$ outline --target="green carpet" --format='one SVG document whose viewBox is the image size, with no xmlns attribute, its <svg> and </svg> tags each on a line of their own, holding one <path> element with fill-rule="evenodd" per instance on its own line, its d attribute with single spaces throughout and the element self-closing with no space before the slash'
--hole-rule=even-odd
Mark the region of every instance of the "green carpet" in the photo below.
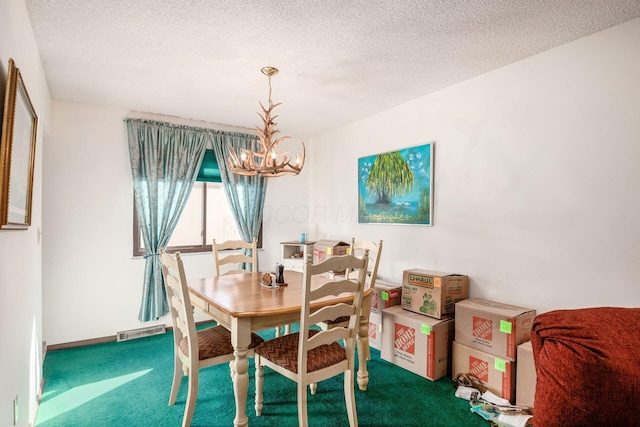
<svg viewBox="0 0 640 427">
<path fill-rule="evenodd" d="M 36 421 L 37 427 L 74 426 L 137 426 L 144 427 L 181 426 L 188 384 L 184 377 L 176 404 L 170 408 L 168 401 L 171 384 L 173 355 L 172 332 L 162 335 L 123 342 L 115 342 L 48 352 L 44 364 L 45 386 Z M 366 392 L 356 390 L 358 420 L 360 426 L 488 427 L 489 423 L 469 411 L 469 402 L 454 397 L 454 390 L 448 377 L 432 382 L 380 359 L 380 352 L 372 348 L 372 359 L 368 363 L 370 381 Z M 200 370 L 200 388 L 192 426 L 231 426 L 236 412 L 228 363 Z M 254 392 L 254 367 L 251 358 L 249 369 L 250 380 L 247 410 L 250 426 L 297 426 L 296 384 L 265 367 L 264 406 L 262 416 L 256 418 L 253 406 Z M 348 426 L 342 386 L 342 375 L 318 384 L 318 393 L 308 397 L 309 425 L 327 427 Z M 272 331 L 262 331 L 261 335 L 267 339 L 274 337 Z"/>
</svg>

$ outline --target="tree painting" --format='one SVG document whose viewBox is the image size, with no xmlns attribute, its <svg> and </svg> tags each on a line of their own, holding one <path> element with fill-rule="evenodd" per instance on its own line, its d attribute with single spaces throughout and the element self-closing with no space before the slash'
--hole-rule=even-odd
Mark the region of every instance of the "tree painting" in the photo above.
<svg viewBox="0 0 640 427">
<path fill-rule="evenodd" d="M 432 207 L 432 187 L 433 143 L 376 155 L 369 156 L 358 159 L 359 176 L 358 193 L 359 191 L 358 214 L 359 223 L 386 223 L 431 225 Z"/>
<path fill-rule="evenodd" d="M 397 151 L 376 156 L 366 182 L 366 187 L 368 192 L 376 197 L 376 204 L 391 204 L 393 197 L 400 197 L 411 191 L 414 183 L 414 175 L 406 160 Z"/>
</svg>

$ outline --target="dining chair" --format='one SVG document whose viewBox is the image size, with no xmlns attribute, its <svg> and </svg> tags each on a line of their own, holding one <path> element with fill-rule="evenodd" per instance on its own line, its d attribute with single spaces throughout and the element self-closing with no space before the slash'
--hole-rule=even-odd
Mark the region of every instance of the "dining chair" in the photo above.
<svg viewBox="0 0 640 427">
<path fill-rule="evenodd" d="M 173 378 L 169 401 L 169 406 L 175 405 L 183 374 L 188 375 L 188 390 L 182 427 L 190 426 L 195 408 L 198 392 L 199 370 L 202 368 L 234 361 L 234 349 L 231 343 L 231 332 L 224 327 L 219 325 L 200 330 L 196 330 L 183 263 L 179 251 L 174 256 L 161 250 L 160 255 L 164 280 L 166 287 L 173 326 L 174 346 L 174 369 Z M 249 356 L 253 356 L 253 348 L 265 340 L 253 333 L 249 350 Z"/>
<path fill-rule="evenodd" d="M 223 274 L 231 274 L 251 272 L 257 271 L 257 243 L 255 237 L 252 242 L 246 242 L 242 240 L 229 240 L 221 243 L 217 243 L 216 239 L 213 239 L 212 248 L 215 266 L 215 276 L 217 277 Z M 222 257 L 220 252 L 226 250 L 242 250 L 242 253 L 233 253 Z M 234 264 L 234 268 L 221 274 L 221 266 L 229 264 Z M 240 267 L 241 262 L 245 264 L 245 268 Z M 247 264 L 251 265 L 247 269 Z"/>
<path fill-rule="evenodd" d="M 255 237 L 251 243 L 240 240 L 231 240 L 219 243 L 213 238 L 212 248 L 214 256 L 215 266 L 215 276 L 242 273 L 253 272 L 257 271 L 257 243 Z M 243 250 L 243 253 L 235 253 L 221 257 L 219 252 L 225 250 Z M 225 272 L 221 274 L 221 265 L 234 264 L 236 268 Z M 276 327 L 275 332 L 278 337 L 281 333 L 281 327 Z M 243 269 L 239 267 L 240 263 L 244 263 L 246 268 L 248 263 L 250 269 L 245 268 Z M 245 253 L 249 250 L 251 251 L 251 256 Z"/>
<path fill-rule="evenodd" d="M 318 264 L 312 264 L 311 256 L 307 256 L 304 267 L 303 280 L 304 289 L 301 304 L 300 331 L 265 341 L 255 348 L 256 386 L 255 408 L 257 417 L 261 415 L 263 406 L 264 365 L 297 383 L 298 424 L 303 427 L 307 427 L 307 385 L 321 381 L 343 373 L 345 402 L 350 427 L 358 426 L 354 388 L 354 366 L 356 338 L 359 327 L 361 307 L 365 288 L 366 269 L 369 259 L 367 250 L 361 259 L 351 255 L 336 256 Z M 353 292 L 354 296 L 352 302 L 339 302 L 317 309 L 317 301 L 326 297 L 339 295 L 344 292 Z M 326 331 L 311 328 L 317 324 L 328 319 L 334 319 L 341 316 L 348 316 L 349 320 L 346 326 L 333 328 Z M 336 270 L 348 269 L 359 270 L 358 280 L 349 280 L 340 276 L 333 280 L 318 276 Z"/>
<path fill-rule="evenodd" d="M 377 273 L 383 246 L 383 241 L 381 240 L 377 243 L 370 241 L 360 241 L 356 242 L 354 237 L 352 238 L 350 254 L 362 257 L 367 251 L 369 260 L 366 281 L 366 288 L 373 289 L 377 278 Z M 337 326 L 345 326 L 349 320 L 345 316 L 331 321 L 321 322 L 318 324 L 323 330 L 327 330 Z M 345 277 L 348 278 L 358 272 L 348 268 L 345 272 Z M 366 360 L 370 360 L 370 349 L 368 345 L 363 349 L 366 353 Z M 315 384 L 311 384 L 311 389 L 313 395 L 316 391 Z"/>
</svg>

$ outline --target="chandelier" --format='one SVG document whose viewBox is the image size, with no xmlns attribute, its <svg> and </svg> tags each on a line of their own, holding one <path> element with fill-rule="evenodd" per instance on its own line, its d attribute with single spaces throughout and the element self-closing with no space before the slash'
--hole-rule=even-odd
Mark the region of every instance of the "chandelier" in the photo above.
<svg viewBox="0 0 640 427">
<path fill-rule="evenodd" d="M 278 145 L 290 136 L 275 137 L 279 132 L 274 121 L 277 116 L 272 116 L 273 110 L 282 103 L 273 104 L 271 96 L 271 77 L 280 71 L 274 67 L 264 67 L 260 71 L 268 77 L 268 109 L 259 101 L 262 112 L 257 114 L 263 119 L 263 127 L 256 126 L 256 130 L 259 140 L 259 151 L 254 151 L 247 149 L 241 149 L 238 155 L 230 144 L 228 164 L 230 170 L 236 174 L 248 176 L 259 175 L 265 177 L 278 177 L 286 174 L 297 175 L 303 167 L 305 158 L 305 147 L 303 142 L 301 155 L 296 154 L 294 159 L 289 151 L 278 152 Z"/>
</svg>

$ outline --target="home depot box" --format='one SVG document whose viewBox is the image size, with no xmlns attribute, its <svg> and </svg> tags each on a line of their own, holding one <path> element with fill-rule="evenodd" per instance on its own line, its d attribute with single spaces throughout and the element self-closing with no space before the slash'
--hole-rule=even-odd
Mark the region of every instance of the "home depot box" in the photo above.
<svg viewBox="0 0 640 427">
<path fill-rule="evenodd" d="M 516 368 L 515 363 L 488 353 L 465 346 L 455 341 L 453 342 L 452 373 L 452 378 L 461 373 L 470 373 L 474 375 L 484 383 L 490 391 L 496 395 L 506 399 L 513 403 L 515 396 L 515 378 Z"/>
<path fill-rule="evenodd" d="M 516 349 L 518 345 L 530 339 L 530 332 L 533 320 L 536 314 L 536 310 L 480 299 L 468 299 L 456 303 L 455 308 L 456 317 L 455 330 L 455 340 L 459 343 L 491 354 L 510 361 L 515 361 L 517 356 Z"/>
<path fill-rule="evenodd" d="M 382 359 L 390 362 L 433 381 L 437 380 L 447 375 L 450 357 L 450 347 L 454 331 L 454 322 L 453 318 L 441 319 L 436 319 L 404 310 L 399 306 L 393 306 L 382 311 L 382 344 L 381 355 Z"/>
<path fill-rule="evenodd" d="M 403 272 L 403 282 L 402 307 L 413 312 L 424 314 L 438 319 L 444 316 L 453 316 L 455 309 L 455 303 L 468 297 L 468 276 L 453 274 L 442 273 L 419 269 L 410 269 Z"/>
<path fill-rule="evenodd" d="M 369 319 L 368 337 L 369 341 L 369 346 L 376 349 L 381 350 L 382 336 L 382 318 L 381 313 L 371 313 Z"/>
<path fill-rule="evenodd" d="M 383 281 L 381 280 L 376 280 L 373 294 L 371 300 L 371 305 L 370 312 L 373 314 L 378 314 L 380 317 L 382 310 L 383 310 L 392 306 L 399 305 L 401 301 L 402 289 L 402 285 Z"/>
<path fill-rule="evenodd" d="M 536 383 L 537 378 L 534 361 L 531 341 L 527 341 L 527 342 L 520 344 L 517 349 L 516 385 L 516 405 L 525 406 L 533 408 Z"/>
</svg>

